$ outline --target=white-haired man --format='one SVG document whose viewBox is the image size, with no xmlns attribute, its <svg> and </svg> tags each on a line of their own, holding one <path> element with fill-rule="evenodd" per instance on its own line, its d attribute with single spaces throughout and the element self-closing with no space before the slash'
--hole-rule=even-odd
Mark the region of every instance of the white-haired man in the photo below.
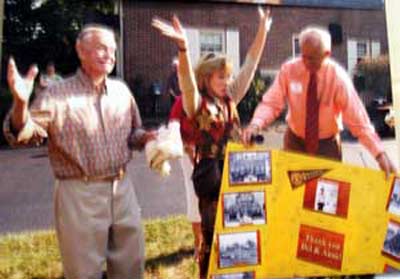
<svg viewBox="0 0 400 279">
<path fill-rule="evenodd" d="M 125 172 L 127 164 L 131 158 L 131 148 L 141 149 L 147 141 L 155 137 L 154 133 L 144 131 L 141 127 L 141 120 L 137 106 L 127 86 L 122 82 L 108 77 L 115 64 L 116 41 L 113 31 L 101 25 L 90 25 L 83 28 L 76 41 L 76 50 L 82 65 L 75 75 L 51 86 L 39 96 L 28 111 L 28 102 L 37 68 L 32 65 L 26 77 L 21 77 L 17 70 L 14 60 L 10 59 L 7 76 L 14 102 L 13 109 L 4 123 L 5 134 L 12 144 L 36 142 L 48 136 L 48 147 L 50 162 L 56 179 L 55 196 L 55 225 L 66 279 L 102 279 L 102 269 L 106 262 L 108 278 L 143 278 L 144 260 L 144 244 L 139 207 L 132 184 Z"/>
<path fill-rule="evenodd" d="M 299 39 L 301 52 L 301 56 L 293 59 L 283 64 L 273 84 L 263 97 L 254 114 L 249 126 L 243 132 L 243 142 L 249 144 L 252 135 L 273 122 L 287 104 L 288 108 L 286 119 L 288 127 L 284 137 L 284 150 L 303 152 L 340 160 L 342 158 L 339 134 L 342 120 L 351 132 L 369 151 L 376 159 L 380 167 L 388 177 L 390 173 L 396 172 L 396 168 L 385 152 L 380 139 L 370 121 L 366 111 L 346 71 L 330 57 L 331 53 L 331 41 L 330 34 L 324 29 L 317 27 L 307 27 L 301 31 Z"/>
</svg>

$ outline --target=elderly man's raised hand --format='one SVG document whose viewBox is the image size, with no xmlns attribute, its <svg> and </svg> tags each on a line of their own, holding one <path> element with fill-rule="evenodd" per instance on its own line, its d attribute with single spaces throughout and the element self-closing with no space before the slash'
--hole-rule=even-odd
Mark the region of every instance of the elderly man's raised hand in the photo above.
<svg viewBox="0 0 400 279">
<path fill-rule="evenodd" d="M 10 57 L 7 70 L 7 80 L 9 88 L 12 94 L 15 101 L 27 104 L 29 102 L 29 98 L 32 92 L 33 88 L 34 80 L 38 73 L 38 69 L 36 65 L 32 65 L 29 69 L 27 75 L 23 78 L 18 71 L 17 67 L 13 58 Z"/>
<path fill-rule="evenodd" d="M 170 24 L 160 19 L 154 18 L 153 18 L 152 22 L 152 26 L 159 30 L 161 34 L 167 37 L 172 39 L 177 44 L 180 49 L 186 49 L 187 47 L 187 38 L 184 29 L 181 24 L 177 16 L 174 15 L 172 19 L 172 24 Z"/>
</svg>

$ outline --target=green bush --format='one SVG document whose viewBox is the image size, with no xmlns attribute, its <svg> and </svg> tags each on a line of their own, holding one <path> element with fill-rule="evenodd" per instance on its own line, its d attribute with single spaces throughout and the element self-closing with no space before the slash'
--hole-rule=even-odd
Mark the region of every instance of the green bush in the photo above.
<svg viewBox="0 0 400 279">
<path fill-rule="evenodd" d="M 265 78 L 262 77 L 259 71 L 257 71 L 251 83 L 250 87 L 245 96 L 239 104 L 238 107 L 238 112 L 241 120 L 243 124 L 248 123 L 253 115 L 255 109 L 257 105 L 260 101 L 263 95 L 271 84 L 273 80 L 273 78 L 269 76 Z"/>
</svg>

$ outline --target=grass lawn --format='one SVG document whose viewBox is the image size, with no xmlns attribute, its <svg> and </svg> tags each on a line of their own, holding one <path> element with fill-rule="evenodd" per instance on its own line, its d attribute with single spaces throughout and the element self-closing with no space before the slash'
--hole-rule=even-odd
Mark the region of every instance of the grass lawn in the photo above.
<svg viewBox="0 0 400 279">
<path fill-rule="evenodd" d="M 198 278 L 198 269 L 193 257 L 193 236 L 191 232 L 191 226 L 184 216 L 178 216 L 165 219 L 155 219 L 145 221 L 146 251 L 146 264 L 145 279 L 194 279 Z M 63 278 L 59 252 L 57 242 L 54 231 L 38 231 L 15 234 L 11 234 L 0 236 L 0 279 L 59 279 Z"/>
<path fill-rule="evenodd" d="M 145 278 L 148 279 L 192 279 L 198 277 L 198 272 L 197 265 L 193 259 L 193 236 L 191 232 L 191 226 L 184 216 L 179 216 L 166 219 L 156 219 L 145 221 L 146 253 L 146 269 Z M 0 279 L 58 279 L 63 278 L 62 273 L 62 269 L 55 232 L 51 230 L 49 231 L 38 231 L 4 235 L 0 236 Z"/>
</svg>

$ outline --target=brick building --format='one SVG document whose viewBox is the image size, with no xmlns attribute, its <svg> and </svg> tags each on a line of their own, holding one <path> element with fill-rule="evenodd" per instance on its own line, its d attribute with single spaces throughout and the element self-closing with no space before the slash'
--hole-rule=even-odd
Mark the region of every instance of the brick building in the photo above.
<svg viewBox="0 0 400 279">
<path fill-rule="evenodd" d="M 166 38 L 161 36 L 151 25 L 152 18 L 156 16 L 168 20 L 175 14 L 179 17 L 187 31 L 192 59 L 195 63 L 202 52 L 207 51 L 226 52 L 232 59 L 236 69 L 243 63 L 247 50 L 256 33 L 258 22 L 257 4 L 267 3 L 271 8 L 273 20 L 273 24 L 259 67 L 262 73 L 266 75 L 275 73 L 285 60 L 299 53 L 297 35 L 303 27 L 310 24 L 318 25 L 328 28 L 333 36 L 333 57 L 341 63 L 351 73 L 358 59 L 365 56 L 376 56 L 383 53 L 387 53 L 387 38 L 384 8 L 382 0 L 282 0 L 224 1 L 183 2 L 133 1 L 123 0 L 120 5 L 123 62 L 122 66 L 124 78 L 135 91 L 135 81 L 139 76 L 143 81 L 142 85 L 146 94 L 151 83 L 155 81 L 165 82 L 170 71 L 170 65 L 173 57 L 177 55 L 177 50 L 174 44 Z"/>
</svg>

